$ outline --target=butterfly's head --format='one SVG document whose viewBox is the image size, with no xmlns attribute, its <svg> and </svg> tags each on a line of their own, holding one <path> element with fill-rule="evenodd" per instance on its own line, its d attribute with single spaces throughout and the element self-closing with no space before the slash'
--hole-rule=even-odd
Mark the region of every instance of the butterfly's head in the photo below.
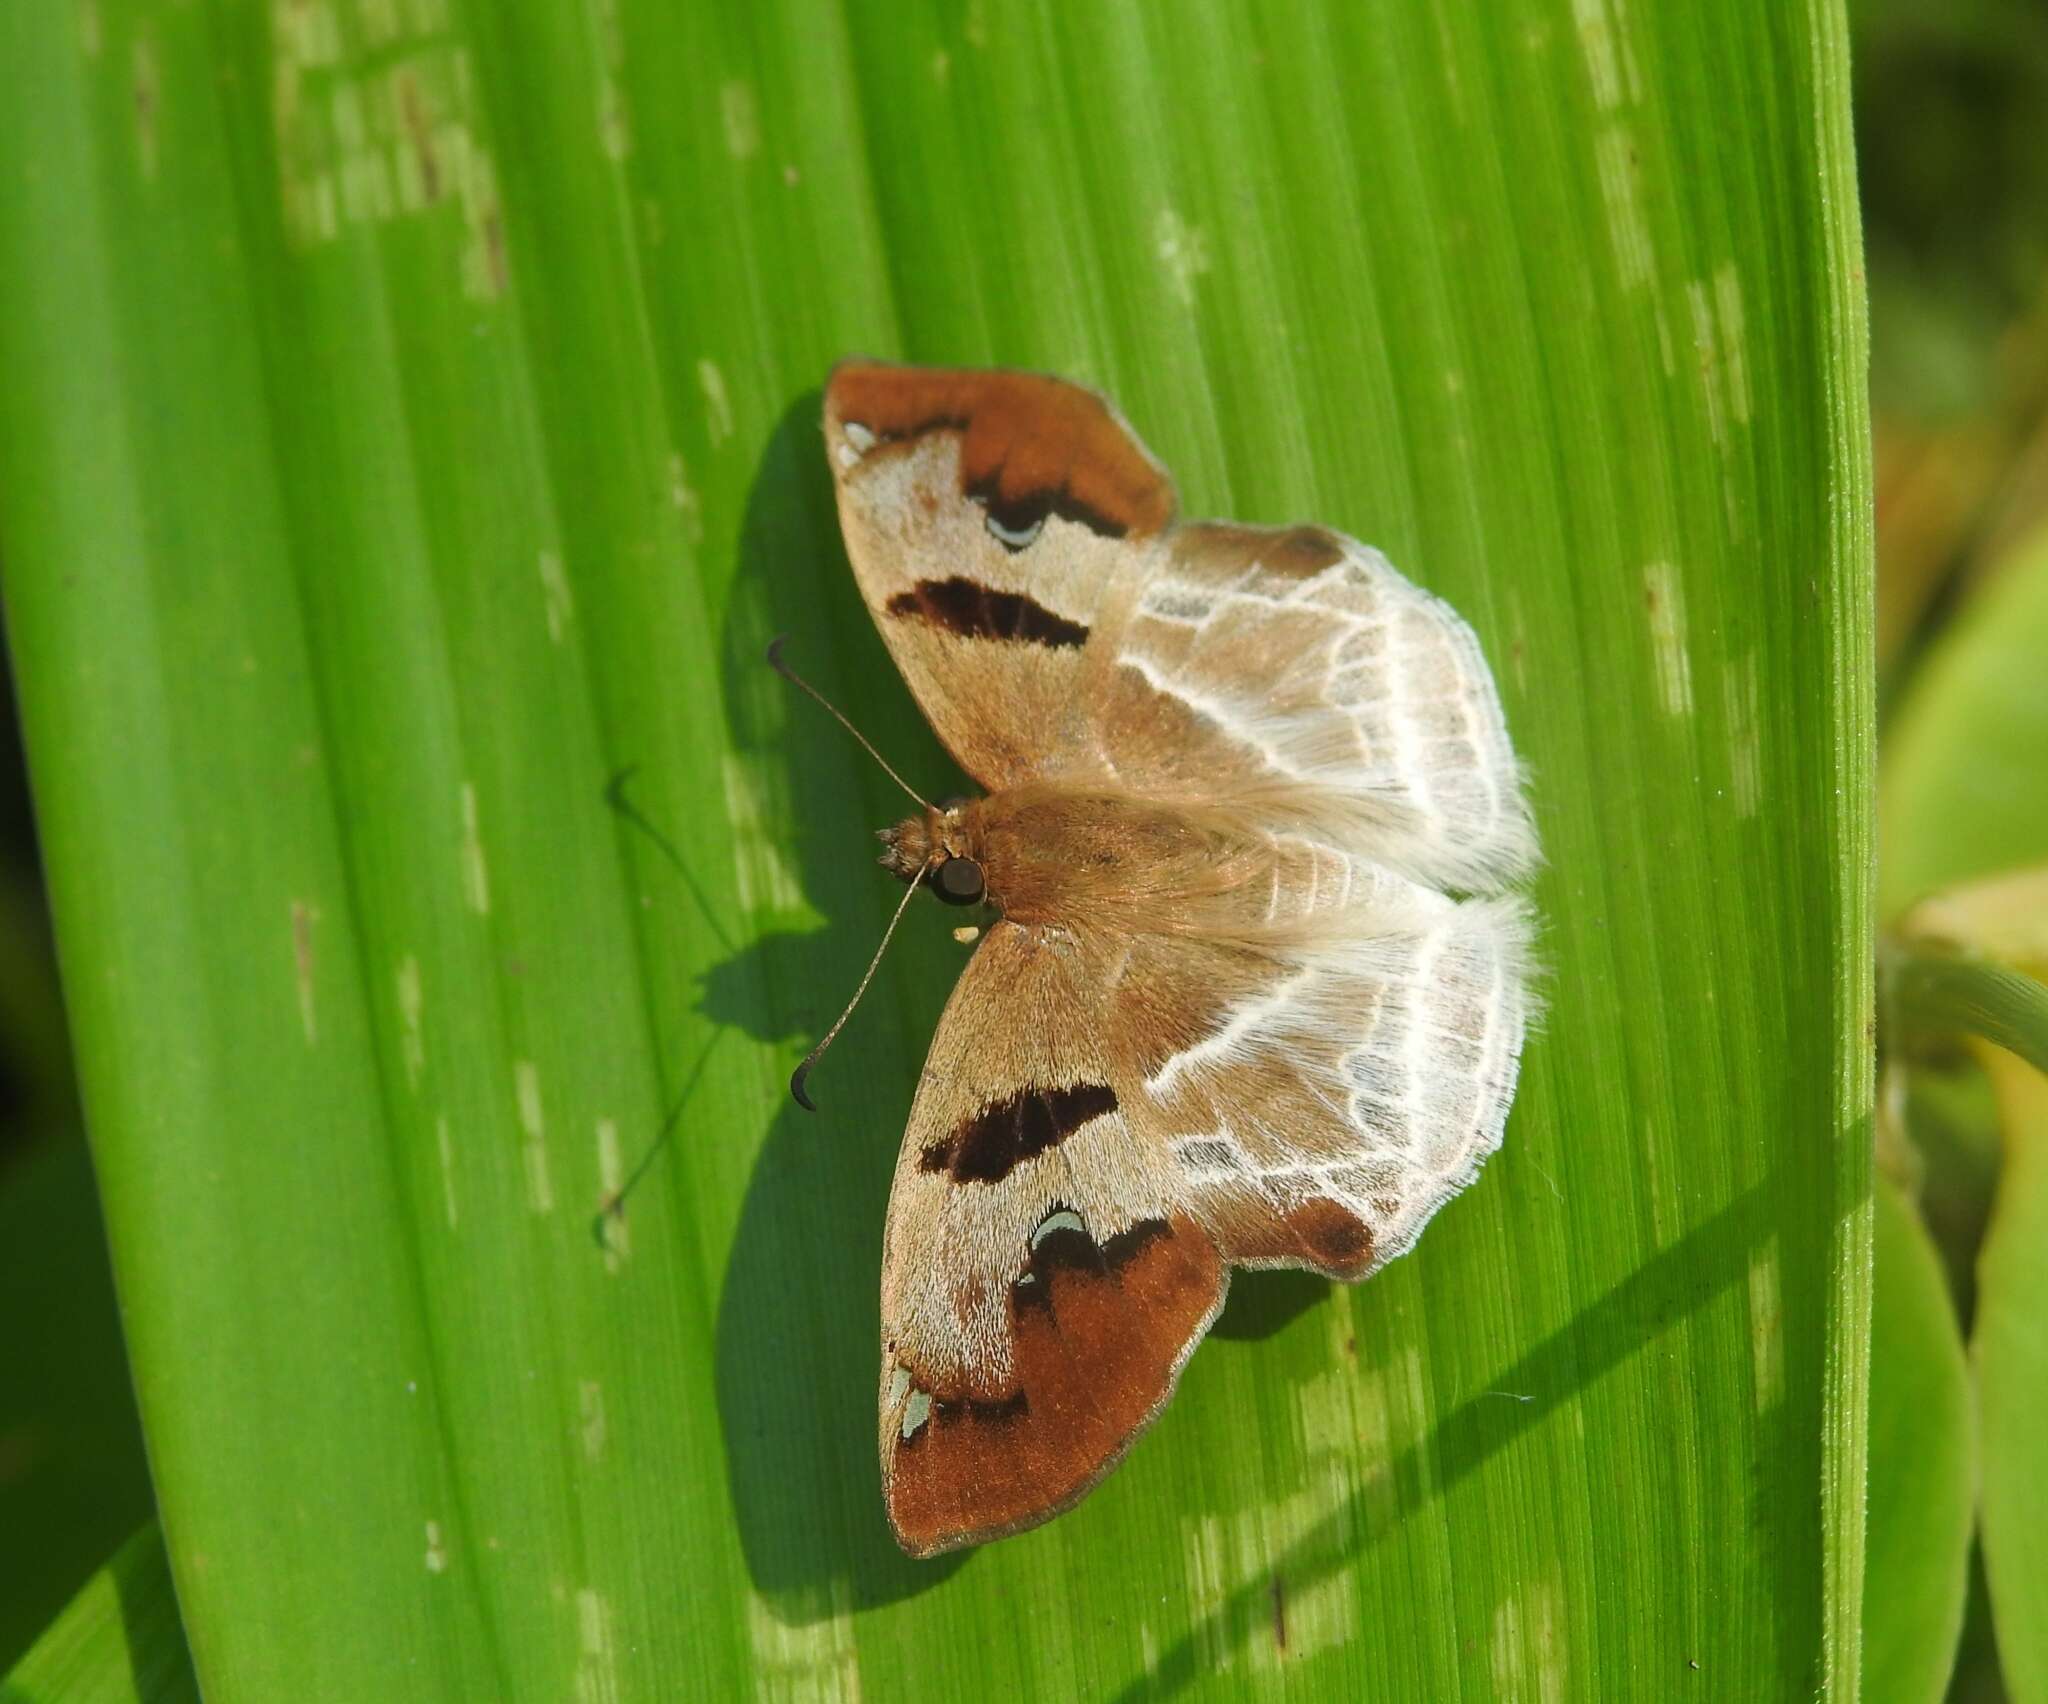
<svg viewBox="0 0 2048 1704">
<path fill-rule="evenodd" d="M 981 902 L 986 892 L 979 819 L 979 801 L 948 800 L 943 806 L 927 808 L 923 815 L 908 817 L 879 833 L 885 848 L 881 863 L 905 883 L 925 882 L 942 901 L 963 905 Z"/>
</svg>

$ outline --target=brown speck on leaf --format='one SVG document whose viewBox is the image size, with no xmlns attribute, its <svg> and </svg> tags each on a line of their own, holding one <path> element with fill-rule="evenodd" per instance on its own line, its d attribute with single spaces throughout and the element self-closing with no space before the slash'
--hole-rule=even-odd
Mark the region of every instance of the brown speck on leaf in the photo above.
<svg viewBox="0 0 2048 1704">
<path fill-rule="evenodd" d="M 503 226 L 497 208 L 493 206 L 485 212 L 482 223 L 482 233 L 489 276 L 494 295 L 503 295 L 509 281 Z"/>
<path fill-rule="evenodd" d="M 1277 1651 L 1284 1654 L 1288 1644 L 1285 1610 L 1285 1593 L 1283 1579 L 1277 1573 L 1273 1578 L 1270 1589 L 1275 1646 Z"/>
<path fill-rule="evenodd" d="M 442 199 L 443 179 L 440 161 L 433 142 L 432 129 L 416 76 L 410 67 L 400 67 L 393 75 L 393 90 L 402 123 L 419 171 L 422 199 L 430 205 Z"/>
<path fill-rule="evenodd" d="M 314 1042 L 317 1032 L 315 1009 L 315 956 L 313 927 L 319 916 L 319 912 L 305 901 L 294 899 L 291 905 L 292 940 L 296 979 L 302 1024 L 308 1043 Z"/>
<path fill-rule="evenodd" d="M 146 37 L 138 37 L 133 46 L 131 95 L 135 114 L 139 157 L 144 176 L 154 178 L 156 169 L 158 146 L 158 122 L 161 100 L 160 76 L 154 47 Z"/>
</svg>

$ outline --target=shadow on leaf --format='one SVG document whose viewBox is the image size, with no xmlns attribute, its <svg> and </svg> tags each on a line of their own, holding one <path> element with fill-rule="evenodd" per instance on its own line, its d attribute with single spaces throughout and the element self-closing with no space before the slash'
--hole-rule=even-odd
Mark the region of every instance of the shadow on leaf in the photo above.
<svg viewBox="0 0 2048 1704">
<path fill-rule="evenodd" d="M 878 1288 L 883 1227 L 895 1150 L 922 1053 L 961 960 L 941 931 L 916 929 L 910 918 L 872 992 L 812 1081 L 821 1112 L 811 1116 L 783 1096 L 752 1171 L 725 1275 L 718 1317 L 716 1381 L 733 1503 L 751 1581 L 781 1619 L 802 1624 L 903 1597 L 945 1580 L 966 1557 L 914 1563 L 896 1547 L 883 1507 L 877 1446 Z M 830 720 L 774 679 L 763 658 L 769 637 L 789 633 L 791 658 L 909 772 L 939 784 L 952 770 L 919 718 L 862 606 L 839 539 L 814 392 L 793 404 L 770 439 L 750 499 L 723 658 L 728 715 L 739 753 L 788 778 L 802 894 L 834 921 L 824 929 L 768 928 L 702 975 L 702 1009 L 711 1020 L 767 1042 L 809 1044 L 854 987 L 890 910 L 894 886 L 876 867 L 871 829 L 899 814 L 897 794 Z"/>
</svg>

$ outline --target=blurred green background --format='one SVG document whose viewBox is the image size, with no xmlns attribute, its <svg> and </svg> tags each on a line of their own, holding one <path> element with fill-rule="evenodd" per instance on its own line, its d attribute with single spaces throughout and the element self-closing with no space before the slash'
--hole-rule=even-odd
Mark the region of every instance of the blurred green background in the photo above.
<svg viewBox="0 0 2048 1704">
<path fill-rule="evenodd" d="M 2048 8 L 2028 0 L 1860 0 L 1854 5 L 1858 141 L 1871 308 L 1880 588 L 1877 633 L 1885 763 L 1883 921 L 1931 888 L 2048 856 L 2048 792 L 2023 730 L 1993 782 L 1972 780 L 1971 719 L 1927 702 L 1953 642 L 1994 643 L 2020 626 L 2014 576 L 2042 577 L 2048 496 Z M 150 1510 L 150 1495 L 78 1112 L 10 693 L 0 704 L 0 1235 L 0 1674 Z M 1918 1204 L 1952 1288 L 1964 1342 L 1971 1337 L 1979 1260 L 2000 1163 L 2000 1105 L 1974 1057 L 1955 1048 L 1921 1047 L 1890 1080 L 1887 1173 Z M 1981 1701 L 2005 1696 L 1981 1566 L 1976 1570 L 1951 1697 Z M 1995 823 L 1973 842 L 1967 825 L 1987 795 Z M 1985 679 L 1985 665 L 1949 663 L 1950 672 Z M 2048 660 L 2017 670 L 2022 689 Z"/>
</svg>

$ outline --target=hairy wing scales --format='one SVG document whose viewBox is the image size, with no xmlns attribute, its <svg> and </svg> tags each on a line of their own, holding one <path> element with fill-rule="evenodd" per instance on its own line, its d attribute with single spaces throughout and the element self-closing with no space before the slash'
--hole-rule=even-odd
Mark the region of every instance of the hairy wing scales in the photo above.
<svg viewBox="0 0 2048 1704">
<path fill-rule="evenodd" d="M 1377 551 L 1322 529 L 1259 529 L 1206 522 L 1177 528 L 1168 538 L 1126 624 L 1094 642 L 1115 645 L 1118 668 L 1109 703 L 1093 718 L 1092 755 L 1133 787 L 1268 795 L 1276 818 L 1320 823 L 1324 834 L 1430 885 L 1490 893 L 1528 870 L 1535 844 L 1499 700 L 1476 637 L 1452 609 L 1401 576 Z"/>
<path fill-rule="evenodd" d="M 1526 910 L 1517 900 L 1456 903 L 1413 889 L 1404 907 L 1372 906 L 1379 922 L 1332 913 L 1329 940 L 1243 965 L 1229 1000 L 1203 1038 L 1157 1065 L 1122 1102 L 1125 1125 L 1144 1145 L 1164 1145 L 1181 1168 L 1193 1209 L 1234 1264 L 1304 1265 L 1352 1278 L 1408 1249 L 1436 1209 L 1463 1187 L 1500 1143 L 1525 1025 Z M 1367 1266 L 1305 1254 L 1280 1231 L 1289 1215 L 1316 1201 L 1334 1202 L 1370 1231 L 1373 1257 Z M 1154 974 L 1210 989 L 1225 985 L 1223 964 L 1201 945 L 1163 943 Z"/>
</svg>

